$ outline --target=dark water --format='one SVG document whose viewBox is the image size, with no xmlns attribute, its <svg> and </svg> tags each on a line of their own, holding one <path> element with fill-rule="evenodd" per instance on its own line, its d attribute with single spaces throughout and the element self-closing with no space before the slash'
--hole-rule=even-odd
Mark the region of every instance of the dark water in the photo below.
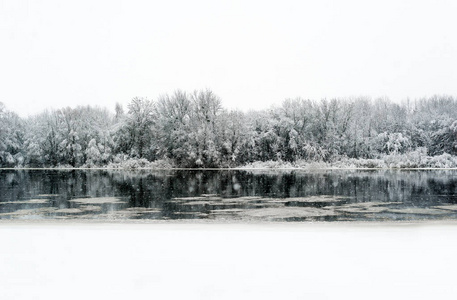
<svg viewBox="0 0 457 300">
<path fill-rule="evenodd" d="M 241 222 L 254 221 L 361 221 L 447 219 L 457 219 L 457 171 L 355 171 L 351 170 L 327 171 L 294 171 L 286 172 L 264 171 L 142 171 L 135 172 L 115 171 L 0 170 L 0 219 L 100 219 L 105 220 L 150 219 L 166 220 L 181 219 L 204 219 Z"/>
</svg>

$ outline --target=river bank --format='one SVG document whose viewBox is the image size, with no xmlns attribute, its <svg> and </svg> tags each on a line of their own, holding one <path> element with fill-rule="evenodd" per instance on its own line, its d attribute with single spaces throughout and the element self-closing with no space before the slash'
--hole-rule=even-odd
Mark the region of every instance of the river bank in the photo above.
<svg viewBox="0 0 457 300">
<path fill-rule="evenodd" d="M 2 245 L 0 252 L 0 289 L 5 299 L 75 299 L 90 298 L 123 299 L 127 298 L 144 299 L 153 297 L 163 299 L 273 299 L 284 298 L 291 299 L 309 297 L 316 299 L 386 299 L 391 298 L 438 299 L 455 299 L 457 292 L 451 275 L 457 266 L 454 250 L 457 245 L 457 229 L 454 222 L 415 223 L 393 224 L 344 224 L 340 223 L 324 224 L 192 224 L 188 223 L 148 224 L 113 224 L 48 222 L 39 224 L 0 222 L 0 235 Z"/>
<path fill-rule="evenodd" d="M 242 165 L 224 165 L 211 167 L 191 168 L 178 166 L 173 160 L 168 159 L 164 159 L 153 161 L 142 159 L 129 158 L 124 160 L 120 160 L 104 165 L 85 164 L 81 166 L 75 167 L 67 165 L 32 167 L 28 166 L 19 166 L 12 168 L 0 168 L 1 169 L 97 169 L 120 170 L 154 169 L 155 170 L 240 170 L 263 169 L 280 169 L 303 170 L 330 169 L 418 169 L 422 170 L 429 169 L 457 169 L 457 157 L 446 153 L 434 156 L 428 156 L 423 152 L 415 151 L 404 153 L 395 153 L 368 159 L 364 158 L 350 158 L 343 156 L 335 157 L 328 161 L 320 161 L 298 160 L 291 162 L 279 160 L 261 161 L 256 161 Z"/>
</svg>

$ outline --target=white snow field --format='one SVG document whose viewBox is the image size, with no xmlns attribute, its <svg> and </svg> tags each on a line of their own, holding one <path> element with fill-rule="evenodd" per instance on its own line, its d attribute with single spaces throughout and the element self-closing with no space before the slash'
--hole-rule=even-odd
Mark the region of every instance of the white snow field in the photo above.
<svg viewBox="0 0 457 300">
<path fill-rule="evenodd" d="M 0 222 L 0 299 L 192 299 L 457 299 L 457 287 L 455 281 L 457 270 L 457 223 L 424 223 L 420 224 L 390 223 L 385 224 L 375 223 L 302 223 L 224 224 L 164 223 L 133 224 Z"/>
</svg>

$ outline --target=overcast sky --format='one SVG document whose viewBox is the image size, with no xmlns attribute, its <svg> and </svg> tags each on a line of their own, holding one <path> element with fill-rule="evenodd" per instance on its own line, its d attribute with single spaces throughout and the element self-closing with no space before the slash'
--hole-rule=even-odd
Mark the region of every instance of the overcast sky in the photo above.
<svg viewBox="0 0 457 300">
<path fill-rule="evenodd" d="M 0 100 L 10 109 L 24 116 L 50 108 L 92 104 L 108 107 L 113 111 L 116 101 L 125 105 L 135 96 L 156 99 L 160 94 L 172 92 L 176 89 L 190 90 L 209 88 L 222 98 L 225 107 L 243 109 L 267 107 L 284 99 L 298 96 L 314 99 L 363 95 L 373 97 L 386 96 L 395 101 L 408 97 L 413 98 L 438 94 L 457 95 L 457 1 L 431 0 L 403 1 L 399 0 L 369 1 L 365 0 L 323 1 L 283 0 L 279 1 L 215 0 L 120 1 L 0 0 Z"/>
</svg>

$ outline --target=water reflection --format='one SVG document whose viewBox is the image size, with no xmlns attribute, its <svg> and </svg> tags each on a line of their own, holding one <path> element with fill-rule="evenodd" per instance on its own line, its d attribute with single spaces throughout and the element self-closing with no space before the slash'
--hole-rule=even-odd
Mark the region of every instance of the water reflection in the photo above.
<svg viewBox="0 0 457 300">
<path fill-rule="evenodd" d="M 111 220 L 134 219 L 209 219 L 225 221 L 326 221 L 452 219 L 457 218 L 456 171 L 353 171 L 349 170 L 307 172 L 303 171 L 278 172 L 272 171 L 138 171 L 134 172 L 98 170 L 94 171 L 34 170 L 0 170 L 0 219 L 96 219 Z"/>
</svg>

